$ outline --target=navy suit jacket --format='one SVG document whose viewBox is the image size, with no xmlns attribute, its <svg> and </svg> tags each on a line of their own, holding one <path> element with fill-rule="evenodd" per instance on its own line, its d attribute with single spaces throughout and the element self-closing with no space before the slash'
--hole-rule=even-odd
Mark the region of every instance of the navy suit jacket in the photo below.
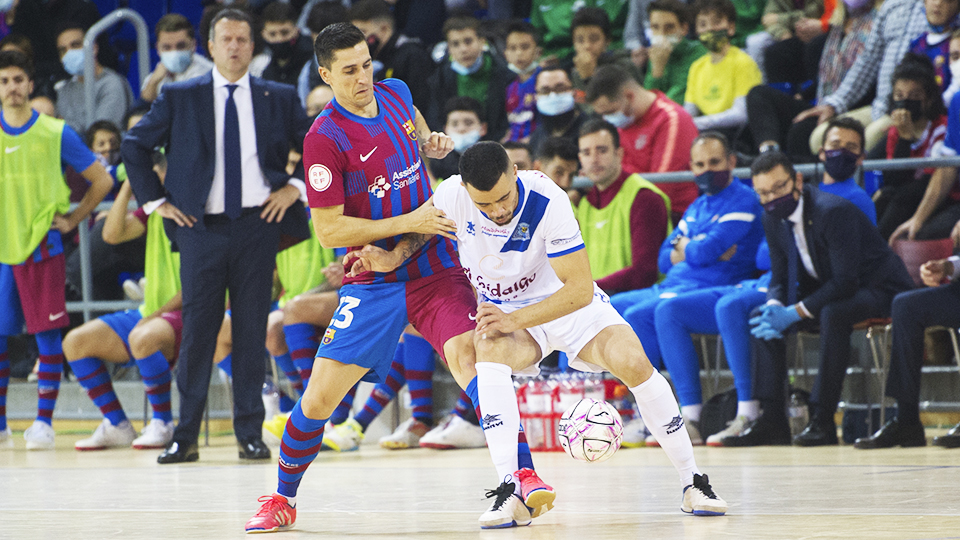
<svg viewBox="0 0 960 540">
<path fill-rule="evenodd" d="M 214 174 L 216 150 L 213 81 L 212 72 L 186 81 L 167 84 L 148 112 L 137 125 L 128 132 L 121 146 L 121 152 L 134 193 L 138 201 L 145 202 L 165 198 L 184 213 L 199 218 L 195 227 L 203 227 L 203 217 Z M 290 177 L 286 172 L 289 150 L 293 148 L 302 152 L 303 139 L 312 122 L 306 115 L 294 87 L 250 76 L 250 80 L 258 156 L 262 173 L 273 192 L 285 186 Z M 282 234 L 301 239 L 309 238 L 307 218 L 301 203 L 297 201 L 285 214 L 281 227 Z M 159 146 L 165 146 L 168 166 L 164 185 L 153 171 L 152 151 Z M 173 240 L 171 219 L 166 221 L 168 235 Z M 302 165 L 294 175 L 303 178 Z"/>
<path fill-rule="evenodd" d="M 914 288 L 913 282 L 900 258 L 892 251 L 877 229 L 861 210 L 844 198 L 818 190 L 805 184 L 802 195 L 804 199 L 803 220 L 810 257 L 819 279 L 815 279 L 807 273 L 798 254 L 797 258 L 799 285 L 797 297 L 814 317 L 818 317 L 825 304 L 851 297 L 861 288 L 873 288 L 894 294 Z M 764 212 L 763 223 L 770 250 L 772 277 L 767 297 L 788 305 L 788 250 L 795 241 L 791 224 Z"/>
</svg>

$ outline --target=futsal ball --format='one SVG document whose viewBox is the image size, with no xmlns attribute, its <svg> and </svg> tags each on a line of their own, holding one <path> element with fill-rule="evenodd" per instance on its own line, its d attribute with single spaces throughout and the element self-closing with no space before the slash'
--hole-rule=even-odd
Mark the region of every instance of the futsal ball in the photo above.
<svg viewBox="0 0 960 540">
<path fill-rule="evenodd" d="M 621 446 L 623 427 L 621 418 L 617 410 L 605 401 L 600 401 L 590 398 L 584 398 L 563 413 L 558 424 L 558 438 L 560 445 L 568 455 L 579 461 L 595 463 L 609 459 Z"/>
</svg>

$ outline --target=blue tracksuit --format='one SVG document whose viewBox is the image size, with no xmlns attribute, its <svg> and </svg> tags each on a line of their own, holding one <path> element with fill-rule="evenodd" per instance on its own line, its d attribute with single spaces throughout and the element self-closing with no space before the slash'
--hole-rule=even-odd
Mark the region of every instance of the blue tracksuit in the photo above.
<svg viewBox="0 0 960 540">
<path fill-rule="evenodd" d="M 660 270 L 667 275 L 663 282 L 648 288 L 620 293 L 611 297 L 611 304 L 621 313 L 637 334 L 651 363 L 658 368 L 662 366 L 660 349 L 654 322 L 654 311 L 659 303 L 682 292 L 705 287 L 734 283 L 749 277 L 754 271 L 757 248 L 764 235 L 760 217 L 762 209 L 753 190 L 735 179 L 727 188 L 712 196 L 703 195 L 694 201 L 685 212 L 679 225 L 661 246 L 658 263 Z M 670 262 L 670 253 L 673 249 L 672 240 L 679 235 L 690 239 L 685 249 L 685 260 L 675 265 Z M 737 252 L 728 262 L 718 259 L 733 246 L 737 244 Z"/>
</svg>

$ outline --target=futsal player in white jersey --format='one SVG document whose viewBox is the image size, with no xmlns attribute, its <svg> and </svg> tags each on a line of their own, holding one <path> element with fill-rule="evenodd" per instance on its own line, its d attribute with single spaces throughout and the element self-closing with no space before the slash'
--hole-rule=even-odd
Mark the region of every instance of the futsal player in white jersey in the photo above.
<svg viewBox="0 0 960 540">
<path fill-rule="evenodd" d="M 461 175 L 448 178 L 434 191 L 433 204 L 455 222 L 459 258 L 478 294 L 476 345 L 479 398 L 485 436 L 501 482 L 493 504 L 484 517 L 489 521 L 498 513 L 506 523 L 529 524 L 529 512 L 518 495 L 519 483 L 513 475 L 517 468 L 517 433 L 520 421 L 511 374 L 537 374 L 539 362 L 554 350 L 564 351 L 571 360 L 569 366 L 582 371 L 609 371 L 631 388 L 643 418 L 680 474 L 683 491 L 681 511 L 698 515 L 724 515 L 728 505 L 713 492 L 708 479 L 696 466 L 692 446 L 675 398 L 667 381 L 652 367 L 637 336 L 592 280 L 587 254 L 567 194 L 549 178 L 537 171 L 517 171 L 500 143 L 482 141 L 464 152 L 459 163 Z M 399 265 L 405 239 L 392 253 L 368 245 L 362 252 L 356 270 L 371 268 L 380 271 Z"/>
</svg>

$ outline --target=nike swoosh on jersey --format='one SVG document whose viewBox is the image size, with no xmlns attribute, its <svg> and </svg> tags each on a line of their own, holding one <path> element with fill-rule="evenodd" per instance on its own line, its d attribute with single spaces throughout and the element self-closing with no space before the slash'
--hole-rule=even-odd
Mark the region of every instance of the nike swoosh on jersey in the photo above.
<svg viewBox="0 0 960 540">
<path fill-rule="evenodd" d="M 5 149 L 5 153 L 9 154 L 19 150 L 20 146 L 18 145 L 19 146 L 11 147 L 6 147 Z"/>
<path fill-rule="evenodd" d="M 64 311 L 62 311 L 56 314 L 50 314 L 48 317 L 50 321 L 54 321 L 65 315 L 67 313 Z"/>
<path fill-rule="evenodd" d="M 603 228 L 608 222 L 610 220 L 606 220 L 598 222 L 595 225 L 596 228 L 599 229 Z"/>
<path fill-rule="evenodd" d="M 366 162 L 372 154 L 376 151 L 378 147 L 376 147 L 372 150 L 368 153 L 369 154 L 363 155 L 361 153 L 360 158 L 361 162 Z"/>
</svg>

